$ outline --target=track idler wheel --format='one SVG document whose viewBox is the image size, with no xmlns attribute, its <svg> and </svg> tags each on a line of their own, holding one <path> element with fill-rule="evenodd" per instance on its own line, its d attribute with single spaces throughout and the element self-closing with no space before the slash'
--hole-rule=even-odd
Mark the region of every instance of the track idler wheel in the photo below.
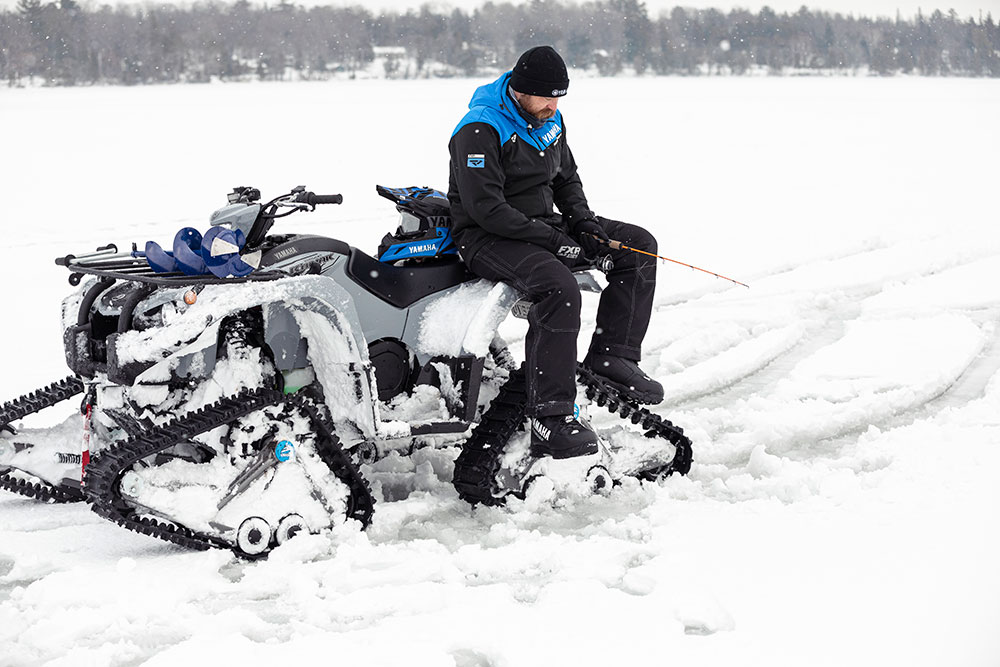
<svg viewBox="0 0 1000 667">
<path fill-rule="evenodd" d="M 144 487 L 144 480 L 134 471 L 128 471 L 122 478 L 120 485 L 121 492 L 126 496 L 133 499 L 138 498 Z"/>
<path fill-rule="evenodd" d="M 352 448 L 349 452 L 355 465 L 369 465 L 374 463 L 381 458 L 381 453 L 375 443 L 370 441 L 364 441 Z"/>
<path fill-rule="evenodd" d="M 557 470 L 552 468 L 552 461 L 548 459 L 539 459 L 540 467 L 528 473 L 522 484 L 520 492 L 513 495 L 523 500 L 536 491 L 544 495 L 558 494 L 568 492 L 575 494 L 584 494 L 588 493 L 604 495 L 609 495 L 616 484 L 609 470 L 603 465 L 599 463 L 592 465 L 588 468 L 567 469 Z M 572 459 L 558 462 L 573 465 Z"/>
<path fill-rule="evenodd" d="M 587 483 L 593 493 L 603 495 L 608 495 L 614 486 L 614 482 L 610 473 L 603 465 L 594 465 L 587 471 L 586 478 Z"/>
<path fill-rule="evenodd" d="M 266 520 L 260 517 L 248 517 L 240 526 L 237 532 L 236 541 L 239 550 L 249 556 L 257 556 L 267 551 L 272 541 L 272 528 Z"/>
<path fill-rule="evenodd" d="M 275 532 L 275 538 L 278 545 L 281 545 L 301 533 L 309 533 L 309 527 L 302 515 L 294 514 L 289 514 L 282 518 Z"/>
</svg>

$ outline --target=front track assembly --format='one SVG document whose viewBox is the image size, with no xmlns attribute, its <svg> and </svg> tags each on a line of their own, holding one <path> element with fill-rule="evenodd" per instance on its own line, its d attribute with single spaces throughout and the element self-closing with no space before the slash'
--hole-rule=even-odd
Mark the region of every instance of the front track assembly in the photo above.
<svg viewBox="0 0 1000 667">
<path fill-rule="evenodd" d="M 17 435 L 11 424 L 18 420 L 69 399 L 83 392 L 84 385 L 76 376 L 70 376 L 59 381 L 6 403 L 0 406 L 0 432 L 7 431 L 12 434 Z M 83 501 L 84 493 L 79 489 L 64 485 L 54 485 L 43 481 L 33 482 L 13 474 L 9 469 L 4 469 L 0 464 L 0 488 L 14 493 L 46 502 L 59 503 Z"/>
<path fill-rule="evenodd" d="M 287 397 L 277 390 L 260 389 L 244 392 L 217 402 L 139 435 L 100 453 L 88 465 L 86 473 L 86 494 L 97 514 L 125 528 L 192 549 L 231 548 L 240 556 L 255 555 L 241 551 L 236 543 L 219 535 L 200 532 L 156 516 L 131 502 L 122 493 L 122 479 L 138 463 L 219 427 L 227 425 L 258 410 L 278 405 L 299 408 L 308 416 L 316 436 L 316 452 L 322 461 L 349 490 L 346 506 L 346 516 L 359 521 L 366 528 L 371 522 L 375 501 L 366 482 L 342 447 L 339 440 L 315 408 L 305 400 L 297 397 Z"/>
<path fill-rule="evenodd" d="M 527 397 L 525 376 L 523 368 L 513 371 L 465 444 L 455 462 L 453 483 L 460 497 L 471 504 L 503 505 L 506 493 L 498 483 L 505 448 L 524 423 Z M 641 480 L 653 481 L 675 473 L 683 475 L 689 472 L 692 462 L 692 443 L 680 427 L 642 407 L 637 401 L 609 384 L 582 364 L 577 365 L 578 380 L 584 385 L 588 399 L 642 428 L 646 437 L 666 440 L 675 447 L 675 454 L 669 463 L 631 472 Z"/>
</svg>

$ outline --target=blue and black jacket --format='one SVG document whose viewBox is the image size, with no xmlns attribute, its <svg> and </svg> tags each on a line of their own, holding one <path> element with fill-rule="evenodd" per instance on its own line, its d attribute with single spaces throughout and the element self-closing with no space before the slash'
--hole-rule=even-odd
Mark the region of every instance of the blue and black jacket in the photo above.
<svg viewBox="0 0 1000 667">
<path fill-rule="evenodd" d="M 564 234 L 572 234 L 577 222 L 595 217 L 588 207 L 574 159 L 566 141 L 566 130 L 560 110 L 548 121 L 540 121 L 524 113 L 509 92 L 510 71 L 492 83 L 479 87 L 470 101 L 469 110 L 456 127 L 449 143 L 450 157 L 449 199 L 453 224 L 453 234 L 465 259 L 469 260 L 492 235 L 528 241 L 552 250 L 558 249 Z M 562 215 L 554 214 L 553 206 L 557 207 Z"/>
</svg>

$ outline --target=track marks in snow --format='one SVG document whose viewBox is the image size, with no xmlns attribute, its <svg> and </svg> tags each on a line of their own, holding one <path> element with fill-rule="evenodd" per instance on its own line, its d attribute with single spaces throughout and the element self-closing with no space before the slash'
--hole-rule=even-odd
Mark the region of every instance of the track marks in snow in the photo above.
<svg viewBox="0 0 1000 667">
<path fill-rule="evenodd" d="M 802 324 L 789 324 L 755 334 L 741 327 L 736 327 L 746 334 L 733 341 L 723 339 L 699 340 L 701 336 L 692 336 L 668 346 L 661 351 L 658 368 L 677 368 L 678 372 L 657 372 L 664 387 L 665 399 L 660 410 L 719 393 L 759 374 L 802 342 L 807 330 Z"/>
<path fill-rule="evenodd" d="M 833 342 L 832 333 L 840 329 L 840 323 L 863 317 L 891 317 L 932 315 L 971 307 L 988 307 L 1000 304 L 1000 297 L 981 276 L 995 275 L 1000 268 L 1000 250 L 989 243 L 970 249 L 961 245 L 962 240 L 935 238 L 864 250 L 844 256 L 819 260 L 775 274 L 754 284 L 752 291 L 735 288 L 657 307 L 644 347 L 646 359 L 656 359 L 657 367 L 649 369 L 668 384 L 679 387 L 667 395 L 673 404 L 729 387 L 760 372 L 786 352 L 801 355 L 797 348 L 816 349 L 812 339 L 820 337 L 820 343 Z M 696 348 L 702 356 L 684 355 L 685 349 Z M 794 342 L 795 326 L 801 327 L 802 337 Z M 785 336 L 775 348 L 774 342 L 780 329 Z M 733 340 L 733 332 L 741 327 L 746 333 Z"/>
<path fill-rule="evenodd" d="M 947 392 L 936 398 L 927 405 L 935 412 L 948 407 L 959 406 L 981 398 L 986 394 L 989 381 L 1000 372 L 1000 308 L 991 319 L 981 325 L 987 340 L 980 353 L 949 388 Z"/>
<path fill-rule="evenodd" d="M 849 323 L 844 336 L 801 360 L 771 388 L 712 407 L 700 407 L 697 402 L 673 414 L 678 423 L 693 423 L 708 438 L 699 460 L 739 464 L 759 444 L 772 453 L 810 456 L 816 443 L 915 411 L 947 391 L 980 357 L 986 337 L 972 321 L 956 314 L 937 317 L 901 320 L 861 320 Z"/>
<path fill-rule="evenodd" d="M 770 495 L 790 502 L 810 495 L 849 491 L 869 483 L 865 479 L 891 465 L 892 455 L 868 453 L 857 448 L 858 437 L 875 425 L 883 429 L 905 425 L 982 395 L 988 379 L 1000 368 L 996 324 L 1000 317 L 1000 296 L 981 279 L 1000 270 L 1000 256 L 989 246 L 938 254 L 940 238 L 875 249 L 784 271 L 756 282 L 751 293 L 733 289 L 662 307 L 656 313 L 670 323 L 648 337 L 644 359 L 657 361 L 653 373 L 663 381 L 668 399 L 655 409 L 685 428 L 698 445 L 692 479 L 678 482 L 677 495 L 737 500 Z"/>
</svg>

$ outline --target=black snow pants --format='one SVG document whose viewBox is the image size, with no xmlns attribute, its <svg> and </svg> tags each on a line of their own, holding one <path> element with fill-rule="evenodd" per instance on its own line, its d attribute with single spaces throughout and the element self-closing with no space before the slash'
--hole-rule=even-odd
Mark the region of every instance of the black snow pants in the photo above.
<svg viewBox="0 0 1000 667">
<path fill-rule="evenodd" d="M 505 282 L 524 294 L 533 304 L 528 313 L 529 327 L 525 342 L 527 389 L 527 415 L 538 417 L 573 413 L 576 394 L 575 374 L 581 303 L 580 291 L 570 269 L 550 251 L 533 243 L 493 235 L 466 263 L 473 273 L 486 279 Z M 611 255 L 613 268 L 607 272 L 608 286 L 601 294 L 590 350 L 595 353 L 617 356 L 639 362 L 641 344 L 649 324 L 656 276 L 656 259 L 646 255 L 599 246 L 598 253 Z M 611 238 L 632 247 L 654 253 L 658 252 L 656 240 L 644 229 L 638 226 L 599 217 L 598 221 Z M 584 246 L 585 250 L 594 248 L 593 244 Z"/>
</svg>

